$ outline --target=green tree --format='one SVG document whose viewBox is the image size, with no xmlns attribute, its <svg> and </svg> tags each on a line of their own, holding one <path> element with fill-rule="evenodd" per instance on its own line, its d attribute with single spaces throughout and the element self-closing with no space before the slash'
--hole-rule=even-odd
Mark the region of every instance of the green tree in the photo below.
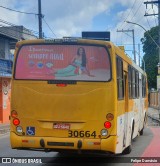
<svg viewBox="0 0 160 166">
<path fill-rule="evenodd" d="M 157 69 L 158 61 L 158 49 L 156 45 L 151 38 L 152 37 L 158 45 L 158 37 L 159 39 L 158 32 L 158 26 L 155 27 L 151 28 L 151 29 L 144 33 L 144 38 L 141 39 L 141 41 L 143 45 L 143 52 L 145 53 L 143 59 L 144 57 L 146 71 L 148 79 L 148 83 L 149 89 L 154 88 L 156 89 L 157 87 L 157 83 L 158 67 Z M 142 68 L 144 64 L 142 62 Z M 150 36 L 148 34 L 149 32 Z"/>
</svg>

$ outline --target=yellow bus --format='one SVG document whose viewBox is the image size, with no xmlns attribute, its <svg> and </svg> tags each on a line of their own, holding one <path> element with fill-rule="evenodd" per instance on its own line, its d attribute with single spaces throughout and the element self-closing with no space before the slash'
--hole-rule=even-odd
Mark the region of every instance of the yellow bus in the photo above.
<svg viewBox="0 0 160 166">
<path fill-rule="evenodd" d="M 14 68 L 12 82 L 11 107 L 11 114 L 10 119 L 11 127 L 10 134 L 11 148 L 16 149 L 55 151 L 61 152 L 68 151 L 80 152 L 89 151 L 93 151 L 110 152 L 115 154 L 122 153 L 126 154 L 131 152 L 132 141 L 138 134 L 142 135 L 145 124 L 146 116 L 146 111 L 148 106 L 147 91 L 147 82 L 146 73 L 131 60 L 120 48 L 115 46 L 112 42 L 86 39 L 65 39 L 42 40 L 42 39 L 21 41 L 16 44 L 16 48 L 14 56 Z"/>
</svg>

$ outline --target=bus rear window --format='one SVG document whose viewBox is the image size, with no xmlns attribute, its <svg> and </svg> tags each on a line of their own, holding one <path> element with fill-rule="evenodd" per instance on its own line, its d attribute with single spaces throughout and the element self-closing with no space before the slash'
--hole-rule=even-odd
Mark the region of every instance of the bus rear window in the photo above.
<svg viewBox="0 0 160 166">
<path fill-rule="evenodd" d="M 15 68 L 15 79 L 36 80 L 65 80 L 86 81 L 109 81 L 111 78 L 111 68 L 110 61 L 108 53 L 107 48 L 102 46 L 80 45 L 57 45 L 23 45 L 20 49 L 18 53 Z"/>
</svg>

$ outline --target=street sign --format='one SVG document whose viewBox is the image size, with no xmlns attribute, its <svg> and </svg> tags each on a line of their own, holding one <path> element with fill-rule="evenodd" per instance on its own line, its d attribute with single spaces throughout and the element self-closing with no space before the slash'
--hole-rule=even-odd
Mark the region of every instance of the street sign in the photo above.
<svg viewBox="0 0 160 166">
<path fill-rule="evenodd" d="M 97 31 L 98 32 L 87 31 L 86 32 L 82 32 L 82 38 L 88 39 L 101 40 L 110 41 L 110 32 L 106 31 L 99 32 Z"/>
<path fill-rule="evenodd" d="M 11 60 L 1 59 L 0 60 L 0 76 L 5 77 L 11 77 L 12 73 L 12 68 L 13 62 Z"/>
</svg>

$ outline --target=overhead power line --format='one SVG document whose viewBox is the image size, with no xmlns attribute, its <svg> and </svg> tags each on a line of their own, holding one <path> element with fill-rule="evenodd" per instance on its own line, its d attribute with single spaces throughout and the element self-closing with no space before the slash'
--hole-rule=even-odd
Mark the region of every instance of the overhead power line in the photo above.
<svg viewBox="0 0 160 166">
<path fill-rule="evenodd" d="M 135 64 L 136 62 L 136 58 L 135 45 L 135 39 L 134 30 L 133 29 L 131 30 L 125 30 L 121 29 L 123 30 L 117 30 L 117 32 L 124 32 L 122 33 L 128 32 L 132 32 L 133 43 L 133 47 L 134 59 Z"/>
<path fill-rule="evenodd" d="M 21 33 L 32 36 L 37 37 L 36 35 L 33 35 L 36 34 L 37 32 L 27 28 L 24 29 L 26 29 L 33 33 L 35 34 L 31 34 L 26 32 L 23 32 L 18 30 L 12 29 L 9 30 L 14 31 Z M 0 19 L 0 22 L 7 25 L 14 27 L 18 27 L 20 25 L 16 25 L 12 23 L 8 22 L 4 20 Z M 2 27 L 7 27 L 1 24 L 0 25 Z"/>
<path fill-rule="evenodd" d="M 15 12 L 24 14 L 35 15 L 39 15 L 36 13 L 25 12 L 17 10 L 16 10 L 3 6 L 0 5 L 0 8 L 2 8 Z"/>
<path fill-rule="evenodd" d="M 3 8 L 10 11 L 24 14 L 33 15 L 39 16 L 39 13 L 25 12 L 17 10 L 10 8 L 0 5 L 0 8 Z M 44 18 L 44 15 L 41 14 L 41 16 L 48 27 L 52 32 L 53 33 L 56 38 L 57 36 L 56 35 L 51 28 Z M 13 24 L 4 20 L 0 19 L 0 23 L 1 22 L 8 25 L 13 26 L 19 26 L 14 24 Z M 33 33 L 38 34 L 39 32 L 28 29 L 29 30 Z M 29 35 L 31 34 L 26 33 Z M 2 28 L 2 23 L 1 26 Z M 48 38 L 50 37 L 45 37 Z M 32 34 L 31 36 L 33 36 Z"/>
<path fill-rule="evenodd" d="M 54 33 L 52 29 L 49 25 L 43 17 L 43 19 L 44 21 L 50 30 L 57 39 L 57 37 L 55 33 Z"/>
<path fill-rule="evenodd" d="M 140 9 L 141 5 L 142 7 L 143 2 L 140 2 L 139 6 L 136 11 L 133 15 L 131 19 L 130 20 L 130 21 L 133 20 L 133 19 L 137 14 Z"/>
<path fill-rule="evenodd" d="M 133 4 L 130 10 L 127 15 L 127 16 L 123 22 L 122 23 L 120 27 L 119 28 L 123 27 L 124 23 L 128 18 L 132 11 L 134 7 L 134 5 L 135 5 L 137 0 L 135 0 L 133 3 Z"/>
<path fill-rule="evenodd" d="M 147 22 L 150 29 L 151 29 L 151 28 L 148 18 L 146 17 Z"/>
<path fill-rule="evenodd" d="M 38 37 L 36 35 L 32 34 L 19 30 L 13 29 L 8 29 L 11 31 L 17 32 L 23 34 L 30 35 L 28 36 Z M 7 36 L 7 32 L 6 34 L 5 31 L 1 29 L 0 28 L 0 32 L 5 33 Z M 4 26 L 1 24 L 0 23 L 0 27 L 6 28 L 6 26 Z M 16 38 L 17 36 L 13 34 L 11 35 Z M 27 28 L 26 30 L 28 30 Z"/>
<path fill-rule="evenodd" d="M 20 25 L 16 25 L 7 21 L 0 19 L 0 23 L 1 22 L 7 25 L 12 26 L 18 26 Z M 38 32 L 27 28 L 25 28 L 32 32 L 36 34 L 38 34 Z"/>
<path fill-rule="evenodd" d="M 133 16 L 129 19 L 130 21 L 134 20 L 132 19 L 136 17 L 135 16 L 139 13 L 140 9 L 141 5 L 142 7 L 143 2 L 141 2 L 137 5 L 140 5 L 136 8 L 138 9 L 134 12 L 133 11 Z M 127 25 L 126 25 L 122 28 L 126 28 Z M 126 18 L 125 22 L 127 20 Z M 127 16 L 127 18 L 128 18 L 128 17 Z M 129 26 L 129 28 L 130 28 L 130 27 Z"/>
<path fill-rule="evenodd" d="M 13 26 L 18 26 L 14 24 L 4 20 L 0 19 L 0 23 L 1 22 L 8 25 Z"/>
<path fill-rule="evenodd" d="M 155 16 L 154 14 L 155 22 L 156 27 L 158 25 L 156 15 Z M 153 8 L 153 13 L 155 14 L 155 10 Z"/>
</svg>

